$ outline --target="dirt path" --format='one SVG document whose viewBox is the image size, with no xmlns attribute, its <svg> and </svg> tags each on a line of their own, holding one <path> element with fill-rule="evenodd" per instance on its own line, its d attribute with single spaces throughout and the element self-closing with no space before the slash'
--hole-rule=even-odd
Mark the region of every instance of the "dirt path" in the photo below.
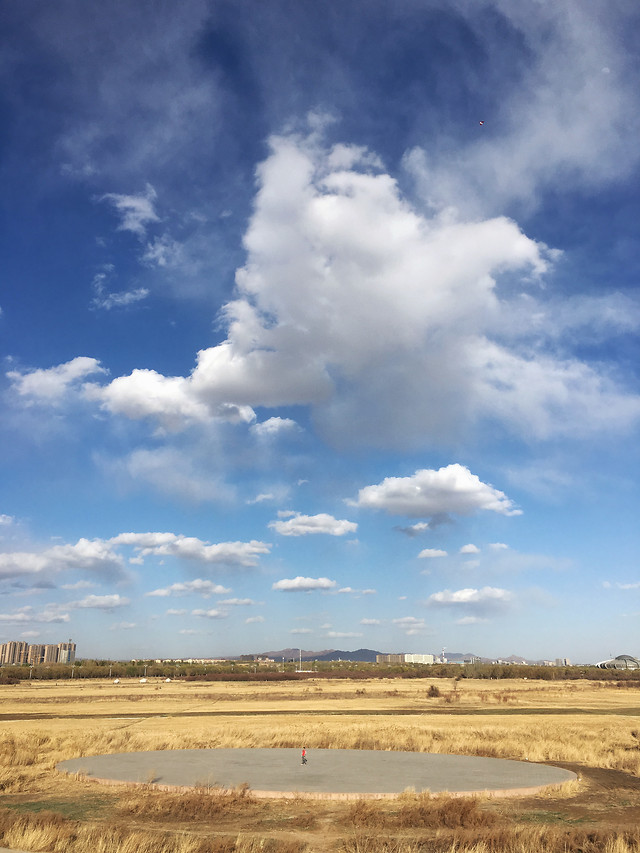
<svg viewBox="0 0 640 853">
<path fill-rule="evenodd" d="M 558 766 L 571 770 L 577 774 L 582 784 L 582 790 L 575 796 L 567 798 L 537 797 L 525 798 L 504 804 L 499 810 L 506 816 L 529 820 L 540 823 L 551 823 L 580 826 L 592 828 L 618 830 L 626 828 L 638 828 L 640 824 L 640 778 L 620 771 L 598 768 L 588 768 L 578 764 L 551 762 Z"/>
</svg>

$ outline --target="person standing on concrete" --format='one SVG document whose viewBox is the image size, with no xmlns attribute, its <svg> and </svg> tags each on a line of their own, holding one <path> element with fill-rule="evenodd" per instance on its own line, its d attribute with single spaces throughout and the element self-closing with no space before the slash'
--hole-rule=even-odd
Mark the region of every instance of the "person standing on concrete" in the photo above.
<svg viewBox="0 0 640 853">
<path fill-rule="evenodd" d="M 306 747 L 302 747 L 301 764 L 306 766 L 307 762 L 306 751 Z"/>
</svg>

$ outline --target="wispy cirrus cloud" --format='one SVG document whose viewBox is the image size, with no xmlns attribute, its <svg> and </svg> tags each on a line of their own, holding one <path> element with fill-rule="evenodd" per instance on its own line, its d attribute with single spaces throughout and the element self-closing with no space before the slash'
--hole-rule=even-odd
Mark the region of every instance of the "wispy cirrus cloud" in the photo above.
<svg viewBox="0 0 640 853">
<path fill-rule="evenodd" d="M 425 633 L 428 629 L 425 619 L 411 616 L 406 616 L 392 619 L 391 623 L 401 630 L 408 636 L 413 636 Z"/>
<path fill-rule="evenodd" d="M 108 202 L 115 210 L 121 219 L 117 230 L 129 231 L 142 239 L 146 234 L 147 226 L 151 223 L 158 222 L 159 218 L 154 207 L 157 196 L 155 189 L 148 183 L 143 193 L 136 195 L 131 195 L 112 193 L 106 193 L 99 200 Z"/>
</svg>

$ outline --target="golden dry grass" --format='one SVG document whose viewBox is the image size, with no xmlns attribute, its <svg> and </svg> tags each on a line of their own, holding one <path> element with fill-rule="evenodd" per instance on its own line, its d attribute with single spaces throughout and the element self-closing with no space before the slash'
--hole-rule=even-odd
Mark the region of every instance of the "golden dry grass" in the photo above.
<svg viewBox="0 0 640 853">
<path fill-rule="evenodd" d="M 222 747 L 286 747 L 379 749 L 453 753 L 568 763 L 623 771 L 640 777 L 638 725 L 640 691 L 590 682 L 371 680 L 365 682 L 315 681 L 288 683 L 180 682 L 65 683 L 35 682 L 0 688 L 0 805 L 14 806 L 35 795 L 45 801 L 57 794 L 82 803 L 97 786 L 57 774 L 55 764 L 68 757 L 125 751 Z M 475 807 L 475 824 L 451 816 L 463 806 L 448 806 L 438 813 L 434 800 L 400 804 L 392 814 L 379 805 L 359 805 L 366 820 L 351 819 L 347 805 L 317 808 L 313 820 L 306 805 L 259 804 L 245 796 L 244 803 L 217 792 L 195 792 L 190 798 L 153 792 L 111 789 L 115 802 L 102 816 L 89 814 L 83 822 L 36 819 L 29 813 L 10 813 L 3 818 L 0 844 L 35 850 L 104 853 L 129 850 L 144 853 L 249 853 L 254 850 L 288 853 L 321 850 L 368 851 L 488 853 L 494 851 L 582 850 L 603 853 L 640 853 L 636 837 L 610 834 L 581 841 L 583 848 L 573 847 L 558 827 L 506 826 L 492 806 Z M 575 796 L 581 784 L 571 783 L 540 798 L 541 802 Z M 439 688 L 440 697 L 429 696 L 432 684 Z M 204 837 L 200 831 L 203 820 L 210 830 Z"/>
</svg>

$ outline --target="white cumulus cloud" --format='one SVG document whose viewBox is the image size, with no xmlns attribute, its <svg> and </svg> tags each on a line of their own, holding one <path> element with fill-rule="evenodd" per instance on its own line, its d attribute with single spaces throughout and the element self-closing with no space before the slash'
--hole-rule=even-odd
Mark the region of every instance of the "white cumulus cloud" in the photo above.
<svg viewBox="0 0 640 853">
<path fill-rule="evenodd" d="M 447 589 L 430 595 L 427 601 L 428 606 L 467 611 L 474 615 L 500 611 L 511 604 L 514 600 L 514 594 L 505 589 L 486 586 L 480 589 L 468 588 L 452 591 Z"/>
<path fill-rule="evenodd" d="M 190 594 L 198 594 L 204 597 L 208 597 L 215 594 L 228 594 L 231 590 L 209 580 L 203 579 L 196 579 L 192 581 L 182 582 L 177 582 L 167 587 L 153 590 L 146 593 L 145 596 L 157 597 L 180 596 Z"/>
<path fill-rule="evenodd" d="M 510 499 L 502 492 L 483 482 L 466 467 L 456 463 L 437 469 L 423 469 L 408 477 L 387 477 L 380 484 L 367 486 L 361 489 L 354 504 L 360 507 L 381 510 L 393 515 L 405 515 L 411 517 L 428 517 L 445 514 L 470 515 L 480 511 L 492 511 L 508 516 L 521 514 Z"/>
<path fill-rule="evenodd" d="M 290 418 L 272 417 L 264 421 L 254 424 L 250 428 L 251 432 L 260 439 L 274 438 L 279 435 L 289 433 L 300 428 L 296 422 Z"/>
<path fill-rule="evenodd" d="M 17 609 L 10 613 L 0 613 L 0 623 L 18 624 L 29 623 L 66 623 L 70 621 L 70 617 L 68 613 L 63 612 L 58 605 L 52 604 L 48 604 L 42 611 L 38 612 L 31 606 L 27 606 Z"/>
<path fill-rule="evenodd" d="M 335 536 L 340 536 L 357 531 L 358 524 L 347 520 L 339 520 L 328 514 L 323 513 L 312 516 L 296 513 L 286 521 L 281 520 L 269 522 L 269 527 L 273 529 L 278 533 L 285 536 L 301 536 L 311 534 L 327 534 Z"/>
<path fill-rule="evenodd" d="M 0 578 L 17 577 L 37 577 L 62 571 L 77 570 L 112 577 L 122 576 L 124 572 L 124 563 L 121 556 L 117 554 L 109 543 L 99 539 L 91 540 L 81 538 L 77 543 L 58 545 L 45 549 L 28 551 L 0 553 Z"/>
<path fill-rule="evenodd" d="M 98 360 L 90 357 L 79 356 L 67 362 L 47 369 L 34 369 L 24 372 L 16 371 L 8 371 L 6 375 L 11 380 L 13 387 L 18 394 L 31 400 L 55 405 L 63 401 L 70 389 L 76 388 L 88 376 L 107 373 Z"/>
<path fill-rule="evenodd" d="M 91 594 L 82 599 L 66 603 L 64 606 L 73 609 L 97 609 L 110 611 L 117 608 L 129 605 L 131 603 L 129 599 L 118 594 L 96 595 Z"/>
<path fill-rule="evenodd" d="M 219 619 L 226 618 L 227 614 L 226 612 L 218 609 L 195 609 L 191 611 L 191 615 L 202 618 L 211 619 Z"/>
<path fill-rule="evenodd" d="M 218 565 L 230 567 L 253 567 L 257 565 L 260 555 L 269 553 L 270 545 L 256 540 L 245 542 L 240 541 L 211 544 L 195 537 L 189 537 L 168 532 L 150 532 L 148 533 L 123 533 L 109 540 L 114 545 L 129 545 L 142 555 L 171 556 L 209 565 Z"/>
<path fill-rule="evenodd" d="M 282 591 L 298 591 L 329 590 L 334 589 L 337 585 L 336 581 L 324 577 L 316 578 L 298 576 L 291 579 L 283 579 L 274 583 L 271 589 Z"/>
<path fill-rule="evenodd" d="M 247 262 L 237 271 L 235 296 L 220 311 L 227 338 L 217 345 L 200 350 L 189 376 L 167 376 L 141 368 L 86 391 L 107 412 L 132 419 L 153 418 L 172 430 L 218 418 L 249 425 L 255 418 L 254 407 L 309 406 L 317 429 L 333 443 L 416 447 L 448 442 L 483 422 L 495 422 L 530 439 L 628 428 L 640 419 L 640 395 L 624 388 L 598 364 L 589 364 L 580 352 L 560 352 L 535 325 L 510 322 L 521 315 L 522 292 L 528 297 L 527 317 L 544 311 L 543 290 L 532 283 L 549 271 L 557 254 L 526 236 L 510 218 L 470 216 L 468 221 L 438 205 L 421 209 L 410 203 L 375 155 L 358 146 L 339 145 L 327 151 L 316 136 L 273 136 L 270 154 L 259 167 L 254 212 L 244 238 Z M 109 194 L 103 197 L 121 214 L 121 227 L 141 236 L 157 218 L 152 187 L 140 196 Z M 554 299 L 555 341 L 564 339 L 562 323 L 573 329 L 575 311 L 562 311 L 562 300 Z M 292 428 L 286 418 L 264 420 L 255 430 L 264 436 Z M 502 164 L 502 155 L 494 161 L 480 145 L 464 166 L 476 170 L 478 160 Z M 591 309 L 587 326 L 575 331 L 589 342 L 599 314 Z M 444 164 L 437 170 L 438 184 L 458 173 L 458 155 L 454 171 Z M 608 313 L 600 327 L 618 328 Z M 518 286 L 500 288 L 502 277 Z"/>
</svg>

